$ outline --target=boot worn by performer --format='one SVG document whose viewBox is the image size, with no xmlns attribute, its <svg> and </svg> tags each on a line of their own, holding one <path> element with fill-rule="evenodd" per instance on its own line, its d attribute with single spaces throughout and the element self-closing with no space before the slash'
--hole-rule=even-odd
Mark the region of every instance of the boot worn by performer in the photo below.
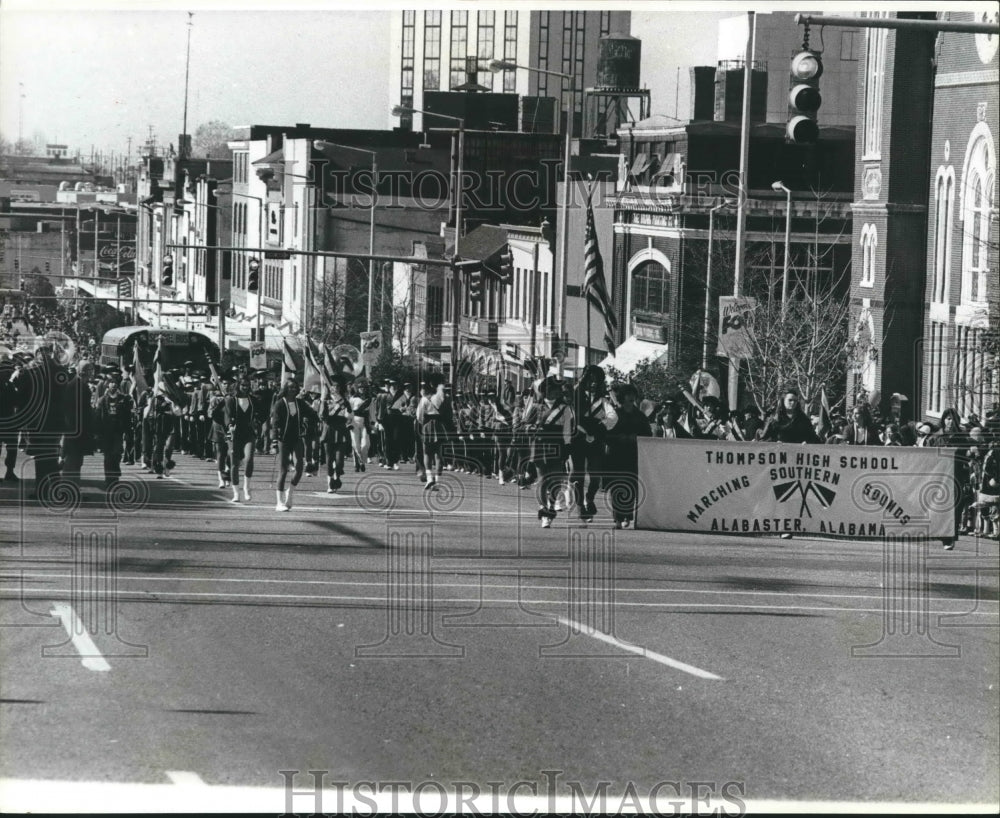
<svg viewBox="0 0 1000 818">
<path fill-rule="evenodd" d="M 280 512 L 289 511 L 289 507 L 284 503 L 283 496 L 284 492 L 278 488 L 276 491 L 276 503 L 275 510 Z"/>
<path fill-rule="evenodd" d="M 243 485 L 243 489 L 244 499 L 247 503 L 251 501 L 251 495 L 249 485 L 249 478 L 244 475 Z"/>
<path fill-rule="evenodd" d="M 294 489 L 293 487 L 289 487 L 285 493 L 284 504 L 287 510 L 291 509 L 293 505 L 292 501 L 292 497 Z"/>
</svg>

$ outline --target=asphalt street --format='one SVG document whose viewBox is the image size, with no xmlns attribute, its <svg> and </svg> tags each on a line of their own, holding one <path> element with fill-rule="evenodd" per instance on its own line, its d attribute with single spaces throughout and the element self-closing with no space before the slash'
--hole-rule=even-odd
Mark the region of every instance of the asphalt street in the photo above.
<svg viewBox="0 0 1000 818">
<path fill-rule="evenodd" d="M 549 531 L 539 527 L 533 493 L 470 475 L 445 473 L 441 490 L 426 493 L 410 467 L 347 474 L 340 494 L 326 495 L 324 477 L 304 477 L 290 513 L 275 512 L 272 456 L 258 461 L 251 503 L 232 504 L 215 482 L 213 464 L 180 455 L 172 476 L 161 481 L 126 466 L 127 487 L 108 498 L 99 488 L 99 458 L 87 458 L 81 492 L 66 492 L 47 506 L 21 499 L 27 484 L 0 484 L 0 810 L 157 809 L 286 811 L 314 812 L 316 789 L 308 771 L 322 771 L 322 811 L 338 812 L 338 797 L 388 808 L 392 794 L 490 799 L 501 809 L 607 811 L 660 799 L 660 812 L 712 806 L 729 815 L 748 809 L 803 811 L 818 804 L 858 811 L 875 802 L 907 810 L 923 803 L 994 812 L 1000 799 L 1000 660 L 998 649 L 998 542 L 962 536 L 952 552 L 930 543 L 728 537 L 613 529 L 606 508 L 589 527 L 562 513 Z"/>
</svg>

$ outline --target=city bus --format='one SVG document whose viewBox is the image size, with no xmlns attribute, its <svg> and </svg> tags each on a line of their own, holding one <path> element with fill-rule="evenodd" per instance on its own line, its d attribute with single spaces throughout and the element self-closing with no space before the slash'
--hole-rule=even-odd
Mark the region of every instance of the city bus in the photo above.
<svg viewBox="0 0 1000 818">
<path fill-rule="evenodd" d="M 131 326 L 112 329 L 104 335 L 101 346 L 100 362 L 102 366 L 111 365 L 118 367 L 134 364 L 134 350 L 138 345 L 140 361 L 144 369 L 152 368 L 154 355 L 161 338 L 164 357 L 162 365 L 165 370 L 181 368 L 186 361 L 191 361 L 196 370 L 207 371 L 209 357 L 216 365 L 219 360 L 219 347 L 209 336 L 199 331 L 162 329 L 146 326 Z"/>
</svg>

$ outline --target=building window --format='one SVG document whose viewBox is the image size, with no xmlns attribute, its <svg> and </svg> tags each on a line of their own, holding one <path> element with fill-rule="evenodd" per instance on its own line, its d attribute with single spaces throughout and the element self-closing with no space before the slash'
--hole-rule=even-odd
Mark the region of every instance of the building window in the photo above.
<svg viewBox="0 0 1000 818">
<path fill-rule="evenodd" d="M 576 113 L 582 115 L 582 109 L 583 101 L 582 90 L 584 86 L 584 74 L 587 12 L 575 12 L 576 17 L 575 24 L 574 59 L 573 73 L 575 77 L 574 89 L 576 89 L 572 102 L 572 110 Z M 578 131 L 574 131 L 574 135 L 578 135 Z"/>
<path fill-rule="evenodd" d="M 861 250 L 862 260 L 859 287 L 873 287 L 875 282 L 875 258 L 877 246 L 877 231 L 875 225 L 866 223 L 862 226 L 861 235 Z"/>
<path fill-rule="evenodd" d="M 538 68 L 545 70 L 549 69 L 550 23 L 550 11 L 539 11 Z M 548 74 L 538 74 L 534 75 L 537 86 L 537 96 L 548 96 Z"/>
<path fill-rule="evenodd" d="M 518 11 L 505 11 L 504 47 L 503 58 L 505 62 L 517 63 L 517 35 Z M 512 70 L 506 70 L 502 72 L 503 82 L 503 93 L 516 93 L 516 72 Z"/>
<path fill-rule="evenodd" d="M 950 276 L 954 212 L 955 180 L 953 167 L 949 166 L 939 168 L 937 176 L 935 192 L 934 247 L 934 269 L 932 299 L 934 303 L 946 303 Z"/>
<path fill-rule="evenodd" d="M 413 106 L 415 59 L 414 53 L 415 45 L 415 33 L 416 11 L 403 11 L 403 19 L 401 47 L 402 51 L 400 89 L 400 104 L 406 107 Z M 403 129 L 412 129 L 412 115 L 400 117 L 400 124 Z"/>
<path fill-rule="evenodd" d="M 441 25 L 442 11 L 424 11 L 424 55 L 423 86 L 424 90 L 440 90 Z"/>
<path fill-rule="evenodd" d="M 840 57 L 841 61 L 857 61 L 859 44 L 860 32 L 856 31 L 843 31 L 841 34 L 841 42 Z"/>
<path fill-rule="evenodd" d="M 928 353 L 928 412 L 939 416 L 945 409 L 947 361 L 945 349 L 946 324 L 938 322 L 931 322 L 929 335 L 930 345 Z"/>
<path fill-rule="evenodd" d="M 980 303 L 987 301 L 987 276 L 989 267 L 991 224 L 991 215 L 996 177 L 996 160 L 992 136 L 984 123 L 980 123 L 973 132 L 966 154 L 962 180 L 960 215 L 963 224 L 962 271 L 961 297 L 963 303 Z"/>
<path fill-rule="evenodd" d="M 640 314 L 647 314 L 651 316 L 663 316 L 669 314 L 670 305 L 669 276 L 669 271 L 656 261 L 647 261 L 636 268 L 633 274 L 631 292 L 631 311 L 633 315 Z"/>
<path fill-rule="evenodd" d="M 600 11 L 600 36 L 603 37 L 610 34 L 611 11 Z"/>
<path fill-rule="evenodd" d="M 477 36 L 478 44 L 477 55 L 480 61 L 488 62 L 494 58 L 495 16 L 495 11 L 480 11 L 477 15 Z M 494 76 L 493 72 L 485 71 L 478 74 L 478 82 L 493 91 Z"/>
<path fill-rule="evenodd" d="M 468 30 L 468 11 L 451 11 L 450 63 L 450 88 L 452 89 L 466 82 L 466 65 Z"/>
<path fill-rule="evenodd" d="M 955 376 L 954 384 L 956 397 L 956 408 L 962 417 L 975 414 L 982 418 L 984 410 L 989 408 L 993 385 L 992 367 L 989 366 L 984 348 L 983 335 L 980 329 L 961 325 L 956 327 Z"/>
<path fill-rule="evenodd" d="M 862 159 L 880 159 L 880 151 L 884 86 L 885 51 L 888 29 L 865 29 L 866 43 L 865 94 L 863 128 L 863 144 Z M 889 12 L 880 12 L 867 15 L 871 17 L 887 17 Z"/>
</svg>

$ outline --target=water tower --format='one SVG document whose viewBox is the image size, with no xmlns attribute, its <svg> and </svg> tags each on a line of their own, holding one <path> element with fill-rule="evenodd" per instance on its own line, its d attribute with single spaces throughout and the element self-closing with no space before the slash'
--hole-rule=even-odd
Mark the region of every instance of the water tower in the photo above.
<svg viewBox="0 0 1000 818">
<path fill-rule="evenodd" d="M 599 44 L 596 86 L 584 90 L 584 138 L 611 138 L 622 123 L 640 121 L 650 117 L 650 91 L 640 87 L 641 40 L 628 34 L 612 33 L 601 38 Z"/>
</svg>

